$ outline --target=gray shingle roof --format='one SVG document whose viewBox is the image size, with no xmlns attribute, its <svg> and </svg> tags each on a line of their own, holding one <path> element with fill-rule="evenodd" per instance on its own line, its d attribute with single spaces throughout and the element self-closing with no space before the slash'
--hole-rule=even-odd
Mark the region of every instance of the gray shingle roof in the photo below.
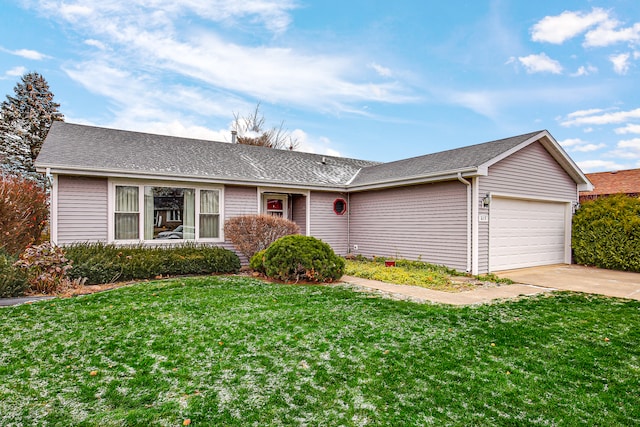
<svg viewBox="0 0 640 427">
<path fill-rule="evenodd" d="M 462 170 L 476 168 L 499 156 L 541 132 L 538 131 L 522 135 L 480 144 L 469 146 L 382 164 L 364 168 L 352 182 L 352 186 L 357 186 L 429 176 Z"/>
<path fill-rule="evenodd" d="M 241 181 L 310 186 L 343 186 L 353 178 L 361 168 L 378 164 L 374 162 L 293 151 L 277 150 L 268 148 L 159 135 L 103 128 L 59 122 L 54 122 L 38 157 L 36 166 L 40 168 L 90 170 L 96 172 L 123 173 L 190 178 L 200 178 L 224 181 Z"/>
<path fill-rule="evenodd" d="M 225 182 L 242 182 L 320 187 L 356 187 L 446 174 L 462 170 L 472 170 L 503 154 L 539 133 L 535 132 L 495 141 L 387 163 L 382 163 L 353 159 L 227 143 L 158 135 L 58 122 L 54 122 L 36 162 L 37 168 L 44 169 L 90 171 L 94 173 L 178 177 L 186 179 L 203 179 Z"/>
</svg>

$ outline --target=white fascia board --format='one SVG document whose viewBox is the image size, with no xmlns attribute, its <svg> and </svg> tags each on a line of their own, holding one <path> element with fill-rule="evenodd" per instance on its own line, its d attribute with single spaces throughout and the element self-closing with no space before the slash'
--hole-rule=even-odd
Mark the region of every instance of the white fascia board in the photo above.
<svg viewBox="0 0 640 427">
<path fill-rule="evenodd" d="M 56 166 L 42 166 L 36 170 L 42 169 L 43 172 L 48 169 L 53 173 L 61 175 L 86 176 L 109 178 L 120 178 L 136 180 L 166 181 L 217 184 L 247 186 L 265 186 L 282 187 L 291 189 L 302 190 L 337 191 L 342 192 L 346 191 L 346 187 L 342 185 L 314 185 L 294 184 L 289 182 L 264 180 L 258 181 L 212 177 L 143 173 L 131 173 L 130 171 L 116 170 L 100 170 L 76 168 L 71 168 Z"/>
<path fill-rule="evenodd" d="M 364 185 L 349 186 L 346 192 L 354 192 L 370 190 L 396 187 L 412 185 L 453 180 L 458 180 L 459 173 L 463 178 L 470 178 L 474 176 L 483 175 L 482 173 L 478 173 L 478 169 L 474 167 L 466 169 L 448 171 L 431 174 L 393 180 L 386 180 Z"/>
</svg>

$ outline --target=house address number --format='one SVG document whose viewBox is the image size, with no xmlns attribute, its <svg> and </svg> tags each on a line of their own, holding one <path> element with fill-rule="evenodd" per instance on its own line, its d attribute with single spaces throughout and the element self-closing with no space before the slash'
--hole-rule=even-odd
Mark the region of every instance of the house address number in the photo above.
<svg viewBox="0 0 640 427">
<path fill-rule="evenodd" d="M 489 220 L 489 215 L 487 214 L 480 214 L 479 217 L 479 222 L 488 222 Z"/>
</svg>

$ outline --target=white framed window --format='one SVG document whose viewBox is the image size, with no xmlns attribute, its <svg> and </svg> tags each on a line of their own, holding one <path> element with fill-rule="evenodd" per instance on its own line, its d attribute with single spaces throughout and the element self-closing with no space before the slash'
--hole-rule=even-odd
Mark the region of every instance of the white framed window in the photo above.
<svg viewBox="0 0 640 427">
<path fill-rule="evenodd" d="M 139 236 L 139 188 L 136 186 L 115 186 L 115 195 L 114 224 L 115 230 L 114 237 L 118 240 L 137 240 Z"/>
<path fill-rule="evenodd" d="M 220 207 L 219 209 L 220 194 L 218 190 L 200 190 L 200 204 L 199 227 L 200 238 L 220 238 Z"/>
<path fill-rule="evenodd" d="M 159 183 L 142 183 L 134 184 L 117 182 L 112 185 L 111 227 L 110 234 L 114 241 L 149 241 L 167 243 L 189 240 L 221 241 L 221 202 L 222 189 L 187 185 Z"/>
</svg>

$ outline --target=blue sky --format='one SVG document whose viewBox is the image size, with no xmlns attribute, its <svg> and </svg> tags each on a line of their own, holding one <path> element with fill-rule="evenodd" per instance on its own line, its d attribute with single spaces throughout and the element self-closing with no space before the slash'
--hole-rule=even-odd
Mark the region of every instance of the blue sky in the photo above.
<svg viewBox="0 0 640 427">
<path fill-rule="evenodd" d="M 22 1 L 0 0 L 0 95 L 4 99 L 25 72 L 36 71 L 45 76 L 68 122 L 199 138 L 229 141 L 233 113 L 247 114 L 260 102 L 268 125 L 284 124 L 300 142 L 300 150 L 380 161 L 391 161 L 547 128 L 585 172 L 640 168 L 640 2 L 636 0 L 603 0 L 526 2 L 518 0 L 473 1 L 283 0 L 127 0 L 26 0 Z"/>
</svg>

